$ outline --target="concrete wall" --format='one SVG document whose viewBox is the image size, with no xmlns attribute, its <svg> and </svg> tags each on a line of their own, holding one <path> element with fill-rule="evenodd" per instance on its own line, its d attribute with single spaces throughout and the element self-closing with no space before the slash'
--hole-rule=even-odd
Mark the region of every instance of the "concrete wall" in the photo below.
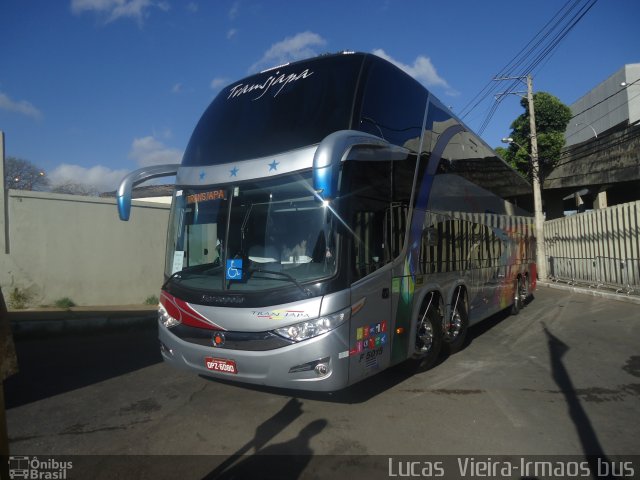
<svg viewBox="0 0 640 480">
<path fill-rule="evenodd" d="M 627 102 L 629 106 L 629 123 L 632 124 L 640 121 L 640 64 L 631 64 L 625 66 L 625 82 L 627 83 L 626 92 Z"/>
<path fill-rule="evenodd" d="M 170 205 L 134 201 L 130 222 L 119 221 L 114 199 L 37 192 L 9 190 L 0 192 L 0 227 L 3 231 L 0 237 L 0 285 L 6 301 L 10 301 L 10 292 L 15 288 L 30 295 L 30 306 L 50 305 L 61 298 L 68 297 L 80 306 L 99 306 L 141 304 L 151 295 L 158 296 L 163 279 L 165 242 Z M 2 153 L 2 137 L 0 131 L 0 156 Z"/>
</svg>

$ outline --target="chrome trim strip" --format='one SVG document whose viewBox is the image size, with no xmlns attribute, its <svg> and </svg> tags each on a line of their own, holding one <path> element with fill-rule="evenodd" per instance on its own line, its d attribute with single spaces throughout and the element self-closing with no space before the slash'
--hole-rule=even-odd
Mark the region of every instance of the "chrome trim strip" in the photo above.
<svg viewBox="0 0 640 480">
<path fill-rule="evenodd" d="M 313 157 L 318 145 L 313 146 L 265 157 L 221 164 L 204 166 L 181 166 L 177 172 L 176 184 L 182 186 L 193 186 L 216 185 L 254 179 L 262 179 L 287 173 L 311 168 L 313 164 Z"/>
</svg>

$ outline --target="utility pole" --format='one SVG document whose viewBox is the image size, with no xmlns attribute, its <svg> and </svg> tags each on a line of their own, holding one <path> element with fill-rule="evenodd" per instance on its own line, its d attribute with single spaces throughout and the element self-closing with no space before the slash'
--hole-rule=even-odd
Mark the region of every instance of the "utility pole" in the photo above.
<svg viewBox="0 0 640 480">
<path fill-rule="evenodd" d="M 534 200 L 534 215 L 536 242 L 537 274 L 540 280 L 547 280 L 547 265 L 546 252 L 544 240 L 544 219 L 542 207 L 542 200 L 538 151 L 533 94 L 532 78 L 529 74 L 527 77 L 527 94 L 529 109 L 530 135 L 531 147 L 532 176 L 532 180 Z"/>
<path fill-rule="evenodd" d="M 546 250 L 544 240 L 544 219 L 542 207 L 542 201 L 540 172 L 538 154 L 537 135 L 535 121 L 535 110 L 534 106 L 532 78 L 530 74 L 526 76 L 527 84 L 527 96 L 529 112 L 531 152 L 529 155 L 531 159 L 532 181 L 534 204 L 534 228 L 536 240 L 536 253 L 537 275 L 540 280 L 547 280 L 547 267 Z M 509 94 L 514 94 L 523 97 L 524 92 L 507 92 L 496 95 L 497 99 Z M 495 81 L 512 80 L 516 79 L 522 81 L 524 77 L 503 77 L 501 78 L 494 78 Z M 502 140 L 508 143 L 516 143 L 510 138 Z"/>
<path fill-rule="evenodd" d="M 0 186 L 0 257 L 4 254 L 9 254 L 9 237 L 8 214 L 8 186 L 5 182 L 5 173 L 6 169 L 4 139 L 4 132 L 0 130 L 0 180 L 2 183 Z"/>
</svg>

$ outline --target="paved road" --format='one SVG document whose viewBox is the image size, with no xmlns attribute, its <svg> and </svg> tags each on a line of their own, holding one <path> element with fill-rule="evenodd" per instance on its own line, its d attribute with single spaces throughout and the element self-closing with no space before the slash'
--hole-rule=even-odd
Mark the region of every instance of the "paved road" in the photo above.
<svg viewBox="0 0 640 480">
<path fill-rule="evenodd" d="M 470 345 L 430 371 L 409 375 L 396 367 L 336 394 L 303 394 L 237 386 L 174 370 L 161 362 L 153 329 L 139 328 L 128 331 L 23 341 L 17 344 L 21 373 L 6 383 L 9 434 L 13 455 L 123 455 L 127 457 L 85 457 L 84 464 L 98 465 L 92 475 L 107 479 L 105 471 L 119 468 L 128 478 L 150 473 L 148 457 L 130 457 L 134 455 L 206 455 L 211 457 L 167 457 L 156 462 L 155 479 L 178 470 L 181 478 L 213 477 L 225 467 L 261 468 L 255 452 L 298 456 L 279 462 L 291 478 L 322 478 L 307 463 L 323 454 L 325 471 L 337 478 L 359 466 L 353 457 L 336 457 L 331 455 L 380 455 L 385 466 L 389 455 L 621 455 L 640 454 L 637 425 L 640 408 L 640 318 L 638 305 L 541 287 L 532 302 L 517 316 L 498 315 L 472 329 Z"/>
</svg>

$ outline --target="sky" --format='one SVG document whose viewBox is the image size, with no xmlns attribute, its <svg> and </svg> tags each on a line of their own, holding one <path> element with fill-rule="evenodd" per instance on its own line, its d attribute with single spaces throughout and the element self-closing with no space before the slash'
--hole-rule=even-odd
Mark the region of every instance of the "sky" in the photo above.
<svg viewBox="0 0 640 480">
<path fill-rule="evenodd" d="M 179 163 L 196 122 L 220 89 L 262 69 L 324 53 L 348 50 L 374 53 L 392 61 L 422 83 L 456 113 L 461 111 L 548 23 L 568 0 L 467 0 L 445 1 L 421 0 L 343 0 L 337 1 L 245 0 L 2 0 L 0 11 L 0 129 L 5 135 L 5 155 L 26 159 L 45 171 L 53 186 L 72 182 L 93 186 L 102 191 L 113 190 L 127 172 L 152 164 Z M 640 4 L 637 0 L 599 0 L 533 72 L 534 91 L 548 91 L 569 106 L 626 64 L 640 62 L 640 39 L 637 34 Z M 511 122 L 524 111 L 516 95 L 504 97 L 481 136 L 492 147 L 501 146 L 500 139 L 509 135 Z M 490 97 L 462 119 L 472 129 L 478 131 L 496 99 Z"/>
</svg>

